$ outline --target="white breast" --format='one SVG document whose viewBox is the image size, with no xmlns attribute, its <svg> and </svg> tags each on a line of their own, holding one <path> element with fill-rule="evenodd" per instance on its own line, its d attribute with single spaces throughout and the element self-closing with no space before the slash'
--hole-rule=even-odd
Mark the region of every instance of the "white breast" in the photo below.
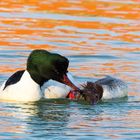
<svg viewBox="0 0 140 140">
<path fill-rule="evenodd" d="M 3 88 L 5 84 L 4 82 L 0 89 L 0 100 L 6 100 L 23 101 L 36 101 L 40 99 L 42 97 L 40 87 L 37 83 L 33 81 L 30 75 L 27 71 L 25 71 L 22 76 L 20 80 L 21 81 L 19 81 L 15 84 L 7 86 L 3 91 Z"/>
</svg>

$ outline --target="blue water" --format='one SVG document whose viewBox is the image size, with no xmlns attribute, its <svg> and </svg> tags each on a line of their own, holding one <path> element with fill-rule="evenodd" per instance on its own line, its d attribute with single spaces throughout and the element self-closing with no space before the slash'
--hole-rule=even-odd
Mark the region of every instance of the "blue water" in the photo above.
<svg viewBox="0 0 140 140">
<path fill-rule="evenodd" d="M 17 70 L 26 68 L 26 61 L 29 54 L 32 50 L 42 48 L 54 52 L 59 53 L 67 57 L 70 61 L 69 70 L 79 82 L 94 81 L 106 75 L 111 75 L 127 82 L 129 89 L 128 98 L 110 100 L 105 102 L 101 102 L 94 106 L 82 101 L 71 101 L 62 99 L 58 100 L 44 100 L 32 103 L 10 102 L 0 102 L 0 140 L 8 139 L 11 140 L 19 139 L 24 140 L 28 139 L 55 140 L 94 140 L 92 139 L 99 140 L 110 140 L 114 139 L 121 140 L 131 140 L 140 139 L 140 63 L 140 37 L 139 26 L 140 28 L 139 17 L 130 15 L 134 12 L 139 16 L 139 2 L 135 0 L 127 0 L 124 2 L 113 0 L 109 1 L 103 0 L 88 1 L 82 4 L 82 0 L 72 1 L 74 0 L 69 0 L 69 5 L 66 4 L 67 1 L 63 1 L 64 5 L 55 4 L 60 7 L 56 9 L 52 6 L 56 2 L 46 0 L 42 1 L 30 3 L 15 1 L 3 1 L 0 5 L 0 61 L 0 84 L 8 78 L 11 74 Z M 43 7 L 46 3 L 55 9 L 46 9 L 38 10 L 39 7 Z M 100 7 L 90 8 L 91 3 Z M 113 13 L 116 15 L 105 15 L 108 13 Z M 103 15 L 99 13 L 103 11 Z M 86 3 L 89 9 L 87 10 Z M 128 14 L 129 9 L 131 12 Z"/>
<path fill-rule="evenodd" d="M 64 100 L 53 100 L 49 102 L 45 101 L 34 103 L 28 103 L 24 104 L 18 103 L 1 103 L 1 124 L 0 133 L 1 139 L 38 139 L 36 138 L 43 139 L 102 139 L 140 139 L 139 126 L 140 124 L 138 120 L 140 115 L 139 110 L 140 102 L 130 102 L 126 99 L 122 99 L 124 100 L 119 100 L 114 102 L 102 103 L 97 104 L 99 105 L 94 106 L 83 104 L 84 103 L 71 102 Z"/>
</svg>

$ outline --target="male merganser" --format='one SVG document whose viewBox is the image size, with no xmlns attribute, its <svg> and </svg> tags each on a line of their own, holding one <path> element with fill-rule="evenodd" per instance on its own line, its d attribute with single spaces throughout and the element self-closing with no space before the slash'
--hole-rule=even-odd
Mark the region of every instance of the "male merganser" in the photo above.
<svg viewBox="0 0 140 140">
<path fill-rule="evenodd" d="M 7 81 L 3 83 L 0 89 L 0 100 L 5 100 L 24 101 L 36 101 L 40 100 L 43 96 L 43 94 L 40 87 L 47 81 L 51 79 L 65 84 L 71 87 L 72 88 L 77 90 L 78 88 L 68 79 L 67 74 L 68 71 L 67 70 L 69 62 L 68 59 L 63 56 L 60 55 L 55 53 L 51 53 L 45 50 L 36 50 L 32 51 L 28 58 L 27 62 L 27 66 L 26 70 L 24 70 L 18 71 L 11 76 Z"/>
</svg>

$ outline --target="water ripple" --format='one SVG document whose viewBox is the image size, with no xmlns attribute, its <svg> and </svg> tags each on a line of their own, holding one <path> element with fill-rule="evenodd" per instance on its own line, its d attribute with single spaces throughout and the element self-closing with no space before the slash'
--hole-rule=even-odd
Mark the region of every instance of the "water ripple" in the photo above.
<svg viewBox="0 0 140 140">
<path fill-rule="evenodd" d="M 115 18 L 99 17 L 94 16 L 96 17 L 94 17 L 84 16 L 84 19 L 83 16 L 75 16 L 62 14 L 56 14 L 52 13 L 54 14 L 48 13 L 30 13 L 32 12 L 28 13 L 26 12 L 18 13 L 14 13 L 0 12 L 0 16 L 4 18 L 24 18 L 39 19 L 51 19 L 58 20 L 62 20 L 66 19 L 64 20 L 80 21 L 93 22 L 93 21 L 96 22 L 94 21 L 98 22 L 102 21 L 104 23 L 108 23 L 123 24 L 127 24 L 134 23 L 134 21 L 132 20 L 128 20 L 119 18 Z"/>
<path fill-rule="evenodd" d="M 76 139 L 86 139 L 90 140 L 97 139 L 102 139 L 109 140 L 116 139 L 118 140 L 139 139 L 140 135 L 139 131 L 140 127 L 140 94 L 139 96 L 140 91 L 139 87 L 140 83 L 140 56 L 139 58 L 140 50 L 140 24 L 139 20 L 140 14 L 140 9 L 139 0 L 95 0 L 93 1 L 89 0 L 85 1 L 81 0 L 60 0 L 30 1 L 4 0 L 0 2 L 0 39 L 0 84 L 17 70 L 25 69 L 27 58 L 30 52 L 35 49 L 45 49 L 52 52 L 59 53 L 67 57 L 70 61 L 68 70 L 75 76 L 75 79 L 82 83 L 89 81 L 94 81 L 107 75 L 111 75 L 124 80 L 128 83 L 129 89 L 128 98 L 119 99 L 101 102 L 94 106 L 87 104 L 83 101 L 55 100 L 44 100 L 33 103 L 22 103 L 18 102 L 14 103 L 10 102 L 0 102 L 0 139 L 8 139 L 12 140 L 19 139 L 39 139 L 43 140 L 50 139 L 67 140 Z"/>
</svg>

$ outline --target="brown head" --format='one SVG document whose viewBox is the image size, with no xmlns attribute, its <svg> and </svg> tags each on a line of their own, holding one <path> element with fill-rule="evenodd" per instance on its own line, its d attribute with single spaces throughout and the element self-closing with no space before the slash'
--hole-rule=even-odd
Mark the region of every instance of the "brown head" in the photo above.
<svg viewBox="0 0 140 140">
<path fill-rule="evenodd" d="M 103 89 L 101 85 L 91 82 L 87 82 L 87 84 L 83 85 L 83 90 L 81 90 L 81 94 L 84 99 L 91 104 L 95 104 L 99 101 L 100 101 L 103 95 Z"/>
</svg>

